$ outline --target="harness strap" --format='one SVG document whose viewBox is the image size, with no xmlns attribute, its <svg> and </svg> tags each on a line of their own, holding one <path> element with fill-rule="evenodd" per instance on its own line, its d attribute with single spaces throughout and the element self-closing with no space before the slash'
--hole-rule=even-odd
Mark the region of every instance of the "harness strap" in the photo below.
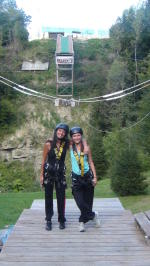
<svg viewBox="0 0 150 266">
<path fill-rule="evenodd" d="M 78 154 L 76 150 L 76 146 L 74 144 L 73 147 L 73 152 L 78 164 L 81 171 L 81 175 L 83 178 L 84 174 L 84 153 L 85 152 L 81 151 L 80 156 Z"/>
<path fill-rule="evenodd" d="M 57 161 L 58 160 L 60 160 L 63 150 L 65 143 L 66 142 L 62 142 L 62 145 L 61 143 L 59 150 L 57 147 L 55 148 L 54 149 Z"/>
</svg>

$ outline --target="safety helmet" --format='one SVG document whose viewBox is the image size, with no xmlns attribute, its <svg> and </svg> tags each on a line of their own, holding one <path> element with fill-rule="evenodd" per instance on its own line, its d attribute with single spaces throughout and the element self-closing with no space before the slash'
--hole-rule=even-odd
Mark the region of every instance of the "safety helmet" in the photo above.
<svg viewBox="0 0 150 266">
<path fill-rule="evenodd" d="M 80 126 L 74 126 L 76 127 L 72 127 L 70 130 L 70 136 L 72 137 L 73 134 L 80 133 L 82 135 L 83 135 L 83 131 L 82 128 L 78 127 Z"/>
<path fill-rule="evenodd" d="M 63 123 L 60 123 L 56 125 L 55 131 L 59 130 L 57 129 L 61 129 L 65 130 L 67 136 L 68 132 L 69 134 L 69 129 L 68 125 Z"/>
</svg>

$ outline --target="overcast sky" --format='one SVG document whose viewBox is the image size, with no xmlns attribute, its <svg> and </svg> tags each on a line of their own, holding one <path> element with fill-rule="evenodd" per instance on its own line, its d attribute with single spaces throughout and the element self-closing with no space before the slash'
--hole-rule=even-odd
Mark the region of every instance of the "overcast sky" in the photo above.
<svg viewBox="0 0 150 266">
<path fill-rule="evenodd" d="M 121 16 L 123 11 L 131 6 L 136 6 L 140 4 L 143 0 L 94 0 L 90 1 L 84 0 L 25 0 L 16 0 L 17 6 L 23 9 L 27 15 L 32 15 L 32 22 L 30 25 L 30 32 L 39 31 L 43 26 L 52 27 L 73 27 L 78 28 L 101 29 L 108 30 L 115 22 L 118 16 Z"/>
</svg>

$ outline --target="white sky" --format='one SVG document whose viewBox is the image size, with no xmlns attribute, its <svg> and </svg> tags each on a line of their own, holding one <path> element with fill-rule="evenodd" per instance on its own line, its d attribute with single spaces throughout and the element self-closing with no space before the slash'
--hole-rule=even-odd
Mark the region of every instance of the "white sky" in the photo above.
<svg viewBox="0 0 150 266">
<path fill-rule="evenodd" d="M 37 32 L 41 30 L 42 26 L 53 27 L 68 27 L 96 29 L 101 29 L 108 30 L 115 22 L 118 16 L 121 16 L 123 11 L 131 6 L 136 6 L 141 3 L 142 0 L 81 0 L 23 0 L 16 0 L 17 6 L 23 9 L 27 15 L 32 15 L 32 23 L 30 24 L 29 31 L 33 33 Z"/>
</svg>

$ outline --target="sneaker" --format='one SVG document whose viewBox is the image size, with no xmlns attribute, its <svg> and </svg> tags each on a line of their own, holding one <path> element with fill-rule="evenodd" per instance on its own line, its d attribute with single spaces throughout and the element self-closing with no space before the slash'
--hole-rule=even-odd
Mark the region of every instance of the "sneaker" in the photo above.
<svg viewBox="0 0 150 266">
<path fill-rule="evenodd" d="M 48 231 L 51 231 L 52 229 L 52 225 L 51 221 L 47 221 L 46 226 L 46 228 L 44 228 Z"/>
<path fill-rule="evenodd" d="M 95 215 L 93 220 L 95 223 L 95 225 L 97 228 L 100 227 L 99 213 L 96 211 L 95 210 Z"/>
<path fill-rule="evenodd" d="M 85 227 L 83 222 L 80 222 L 79 225 L 79 230 L 80 232 L 84 232 L 85 231 Z"/>
<path fill-rule="evenodd" d="M 65 222 L 60 222 L 59 225 L 59 229 L 62 229 L 60 230 L 65 229 Z"/>
</svg>

